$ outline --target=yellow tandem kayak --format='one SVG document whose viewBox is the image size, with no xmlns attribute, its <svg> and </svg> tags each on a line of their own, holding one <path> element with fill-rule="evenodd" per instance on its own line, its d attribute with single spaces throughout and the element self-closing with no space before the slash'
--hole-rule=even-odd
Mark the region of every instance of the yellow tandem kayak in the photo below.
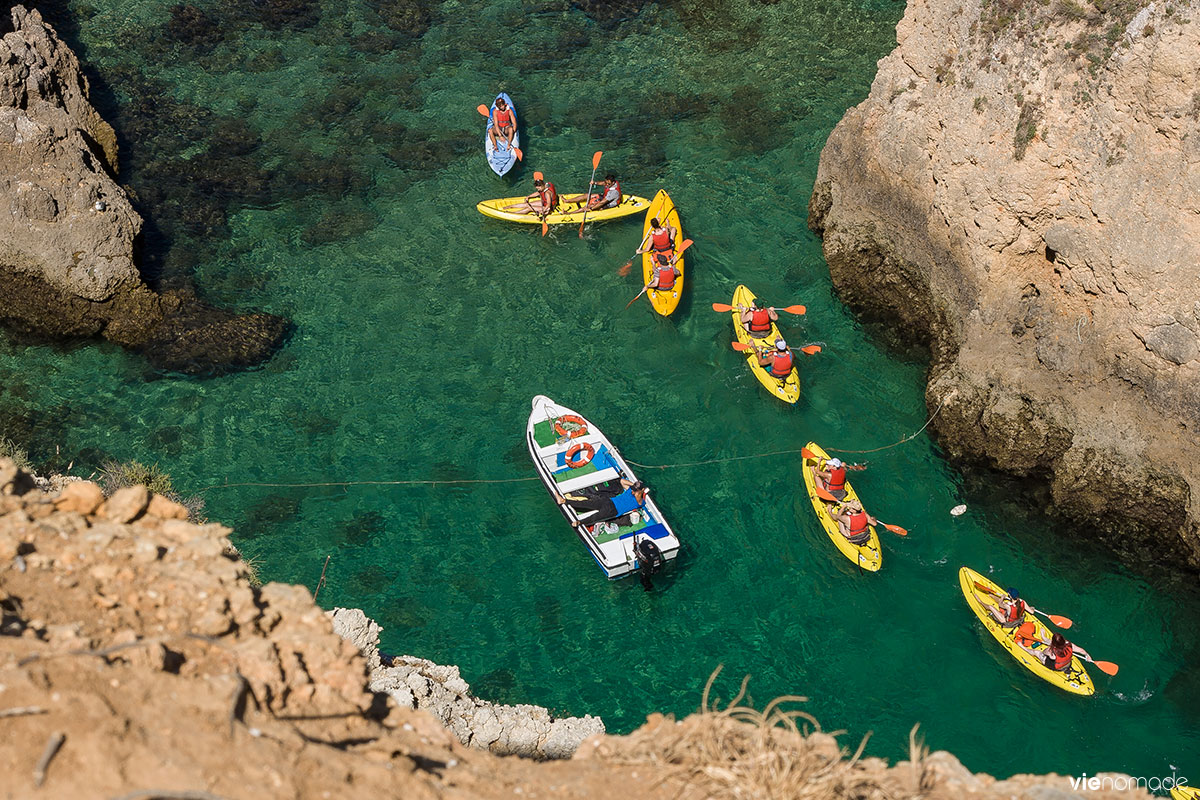
<svg viewBox="0 0 1200 800">
<path fill-rule="evenodd" d="M 665 190 L 659 190 L 647 211 L 643 231 L 643 243 L 649 235 L 651 228 L 651 221 L 656 218 L 664 225 L 673 227 L 677 230 L 675 245 L 677 249 L 684 239 L 677 210 L 673 202 Z M 647 294 L 654 309 L 659 315 L 668 316 L 677 308 L 681 298 L 684 284 L 685 258 L 682 254 L 675 265 L 680 274 L 671 290 L 661 292 L 655 289 L 648 290 Z M 653 253 L 649 251 L 643 254 L 643 285 L 650 283 L 653 278 Z"/>
<path fill-rule="evenodd" d="M 830 516 L 830 505 L 816 495 L 816 472 L 829 459 L 828 455 L 820 446 L 810 441 L 805 447 L 818 458 L 803 460 L 803 476 L 808 494 L 818 518 L 827 534 L 841 553 L 864 570 L 875 572 L 881 568 L 882 558 L 880 543 L 875 526 L 869 526 L 870 536 L 869 540 L 861 545 L 852 544 L 840 531 L 835 520 Z M 844 501 L 859 500 L 848 479 L 845 485 L 846 496 Z"/>
<path fill-rule="evenodd" d="M 1200 789 L 1193 787 L 1188 787 L 1176 787 L 1171 789 L 1171 796 L 1172 800 L 1200 800 Z"/>
<path fill-rule="evenodd" d="M 542 221 L 536 214 L 525 214 L 510 210 L 504 210 L 506 206 L 518 204 L 524 202 L 525 196 L 486 200 L 477 204 L 477 210 L 486 216 L 497 219 L 515 222 L 540 225 Z M 597 222 L 614 219 L 643 212 L 650 206 L 650 201 L 644 198 L 626 194 L 618 207 L 587 212 L 587 221 Z M 560 200 L 559 211 L 549 214 L 545 221 L 549 224 L 577 224 L 583 221 L 583 203 L 568 203 Z"/>
<path fill-rule="evenodd" d="M 968 604 L 996 640 L 1023 666 L 1046 681 L 1070 693 L 1087 696 L 1094 695 L 1094 686 L 1080 659 L 1076 655 L 1066 671 L 1059 671 L 1046 667 L 1041 660 L 1017 644 L 1014 637 L 1015 628 L 1003 628 L 988 611 L 986 607 L 997 607 L 997 597 L 1007 594 L 999 586 L 984 576 L 964 566 L 960 570 L 960 587 Z M 1050 640 L 1050 632 L 1042 622 L 1030 612 L 1025 611 L 1025 621 L 1033 620 L 1038 638 Z M 982 585 L 995 594 L 979 589 Z M 1038 644 L 1035 649 L 1042 650 L 1043 646 Z"/>
<path fill-rule="evenodd" d="M 758 364 L 758 355 L 752 350 L 747 350 L 745 354 L 749 365 L 756 378 L 773 395 L 790 404 L 796 403 L 800 395 L 800 384 L 796 364 L 784 382 L 772 376 L 767 369 Z M 735 332 L 740 342 L 758 347 L 771 346 L 776 338 L 782 337 L 777 326 L 774 322 L 768 335 L 760 339 L 753 338 L 740 320 L 739 307 L 746 308 L 756 296 L 745 285 L 739 285 L 734 293 L 732 301 L 733 308 L 732 315 Z"/>
</svg>

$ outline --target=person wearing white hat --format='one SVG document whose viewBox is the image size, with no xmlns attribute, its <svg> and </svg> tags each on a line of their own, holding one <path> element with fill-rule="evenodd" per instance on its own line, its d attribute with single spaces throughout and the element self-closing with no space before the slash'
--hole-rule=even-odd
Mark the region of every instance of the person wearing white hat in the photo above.
<svg viewBox="0 0 1200 800">
<path fill-rule="evenodd" d="M 759 352 L 759 365 L 765 368 L 772 377 L 785 381 L 791 373 L 794 365 L 794 358 L 784 339 L 776 337 L 773 350 L 764 349 Z"/>
<path fill-rule="evenodd" d="M 817 485 L 824 489 L 839 500 L 844 499 L 847 493 L 845 488 L 847 465 L 838 458 L 834 457 L 825 462 L 824 469 L 816 469 L 815 473 Z"/>
</svg>

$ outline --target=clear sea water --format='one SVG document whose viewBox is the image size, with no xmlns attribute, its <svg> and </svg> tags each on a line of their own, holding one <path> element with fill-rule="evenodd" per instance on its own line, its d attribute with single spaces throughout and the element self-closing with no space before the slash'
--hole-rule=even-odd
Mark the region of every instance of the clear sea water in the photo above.
<svg viewBox="0 0 1200 800">
<path fill-rule="evenodd" d="M 74 0 L 60 27 L 89 67 L 99 106 L 123 134 L 123 174 L 148 218 L 146 268 L 163 287 L 191 281 L 210 302 L 289 316 L 296 332 L 264 369 L 210 379 L 152 373 L 142 358 L 101 343 L 60 349 L 0 339 L 0 422 L 42 462 L 87 475 L 105 458 L 157 462 L 187 495 L 221 484 L 528 478 L 533 475 L 522 437 L 532 395 L 544 393 L 591 416 L 635 462 L 676 463 L 820 444 L 866 450 L 895 442 L 924 424 L 923 357 L 885 346 L 837 301 L 805 212 L 822 143 L 845 109 L 864 98 L 903 8 L 890 0 L 625 4 L 627 19 L 596 19 L 563 1 L 444 2 L 408 18 L 426 32 L 397 33 L 378 10 L 418 6 L 365 2 L 194 2 L 201 16 L 183 17 L 165 0 Z M 870 731 L 869 754 L 900 759 L 916 722 L 931 749 L 952 749 L 970 768 L 1002 776 L 1023 772 L 1200 776 L 1200 596 L 1193 577 L 1128 572 L 1082 531 L 1049 524 L 1012 485 L 991 476 L 965 478 L 925 435 L 874 455 L 854 484 L 877 516 L 910 529 L 907 539 L 884 533 L 884 570 L 863 576 L 825 538 L 802 491 L 798 460 L 784 456 L 644 473 L 685 544 L 685 554 L 651 594 L 632 581 L 608 583 L 536 482 L 424 486 L 207 489 L 207 514 L 236 528 L 235 541 L 268 579 L 313 585 L 331 555 L 322 606 L 359 606 L 384 626 L 383 648 L 457 665 L 481 697 L 601 715 L 613 732 L 631 731 L 650 711 L 691 712 L 712 669 L 725 665 L 717 693 L 731 697 L 744 673 L 758 705 L 783 692 L 810 696 L 807 708 L 851 748 Z M 692 246 L 686 298 L 672 319 L 657 318 L 644 300 L 623 311 L 641 281 L 617 272 L 639 242 L 640 219 L 552 232 L 486 220 L 473 209 L 479 199 L 529 192 L 535 168 L 572 193 L 584 185 L 595 149 L 633 194 L 670 190 Z M 956 585 L 963 563 L 1018 587 L 1039 607 L 1074 618 L 1073 639 L 1122 669 L 1090 700 L 1061 693 L 1020 668 L 974 620 Z M 742 281 L 775 305 L 807 304 L 808 315 L 784 319 L 792 343 L 823 342 L 824 352 L 803 362 L 803 399 L 791 408 L 766 395 L 731 348 L 729 317 L 711 312 Z M 477 107 L 503 88 L 517 100 L 527 160 L 505 180 L 486 169 Z"/>
</svg>

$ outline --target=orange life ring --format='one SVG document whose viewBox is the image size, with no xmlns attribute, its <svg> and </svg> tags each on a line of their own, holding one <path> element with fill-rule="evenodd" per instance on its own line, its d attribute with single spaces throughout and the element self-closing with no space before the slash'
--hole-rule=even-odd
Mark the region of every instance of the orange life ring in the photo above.
<svg viewBox="0 0 1200 800">
<path fill-rule="evenodd" d="M 563 415 L 554 420 L 553 427 L 555 431 L 560 437 L 575 438 L 584 435 L 588 433 L 587 424 L 584 419 L 576 415 Z M 578 430 L 568 431 L 562 423 L 565 422 L 570 422 L 579 426 Z"/>
<path fill-rule="evenodd" d="M 591 462 L 595 451 L 593 446 L 589 443 L 575 443 L 567 452 L 565 458 L 565 462 L 567 466 L 573 469 L 582 467 Z M 576 456 L 582 452 L 585 457 L 576 460 Z"/>
</svg>

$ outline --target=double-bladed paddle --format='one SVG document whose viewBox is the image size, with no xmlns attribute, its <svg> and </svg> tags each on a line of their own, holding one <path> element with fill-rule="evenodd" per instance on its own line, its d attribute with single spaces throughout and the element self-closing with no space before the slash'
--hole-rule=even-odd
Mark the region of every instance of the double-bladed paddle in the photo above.
<svg viewBox="0 0 1200 800">
<path fill-rule="evenodd" d="M 1024 604 L 1026 608 L 1045 617 L 1058 627 L 1064 629 L 1068 629 L 1072 627 L 1073 621 L 1068 618 L 1059 615 L 1049 614 L 1033 607 L 1026 602 Z M 996 597 L 1007 596 L 1007 593 L 998 593 L 989 587 L 976 581 L 974 583 L 975 588 L 988 594 Z"/>
<path fill-rule="evenodd" d="M 818 486 L 814 486 L 815 492 L 819 498 L 828 502 L 838 503 L 842 502 L 828 491 Z M 907 537 L 908 531 L 900 526 L 876 521 L 877 524 L 896 534 Z"/>
<path fill-rule="evenodd" d="M 621 277 L 628 275 L 632 267 L 633 259 L 639 254 L 636 252 L 633 256 L 618 269 L 618 273 Z M 644 247 L 652 232 L 646 232 L 646 234 L 636 250 L 640 251 Z M 669 215 L 670 211 L 659 212 L 664 217 Z M 667 208 L 672 209 L 676 208 L 672 200 L 671 205 Z M 660 222 L 664 220 L 660 216 Z"/>
<path fill-rule="evenodd" d="M 602 151 L 596 151 L 593 156 L 592 160 L 593 168 L 592 174 L 585 195 L 590 201 L 590 192 L 594 182 L 595 174 L 602 156 Z M 585 201 L 584 208 L 584 212 L 578 234 L 579 238 L 583 238 L 583 232 L 587 214 L 590 203 Z"/>
<path fill-rule="evenodd" d="M 489 107 L 481 103 L 477 108 L 477 110 L 482 116 L 491 118 L 491 115 Z M 512 145 L 512 150 L 519 161 L 523 160 L 523 151 L 518 147 Z"/>
<path fill-rule="evenodd" d="M 776 308 L 775 311 L 782 311 L 793 314 L 802 315 L 806 313 L 806 306 L 798 304 L 782 308 Z M 734 306 L 727 304 L 713 302 L 712 309 L 717 312 L 730 312 L 734 310 Z"/>
<path fill-rule="evenodd" d="M 741 342 L 732 342 L 731 345 L 734 350 L 738 352 L 746 352 L 757 349 L 753 345 Z M 814 355 L 822 350 L 821 346 L 817 344 L 812 344 L 799 348 L 795 348 L 808 355 Z"/>
<path fill-rule="evenodd" d="M 680 243 L 679 249 L 675 252 L 677 257 L 681 255 L 689 247 L 693 244 L 693 240 L 689 239 L 686 239 Z M 637 295 L 627 304 L 625 308 L 628 308 L 649 289 L 651 284 L 647 283 Z"/>
<path fill-rule="evenodd" d="M 822 458 L 812 451 L 805 447 L 800 450 L 803 459 L 822 460 Z M 855 471 L 865 470 L 867 468 L 865 464 L 845 464 L 844 462 L 843 467 L 848 470 Z"/>
</svg>

